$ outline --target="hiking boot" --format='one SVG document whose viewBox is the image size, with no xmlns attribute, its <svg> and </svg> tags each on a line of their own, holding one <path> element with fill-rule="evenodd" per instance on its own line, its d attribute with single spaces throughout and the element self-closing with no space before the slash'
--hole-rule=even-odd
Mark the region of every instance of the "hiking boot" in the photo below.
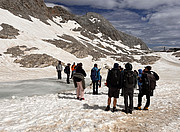
<svg viewBox="0 0 180 132">
<path fill-rule="evenodd" d="M 78 101 L 80 98 L 81 97 L 77 97 Z"/>
<path fill-rule="evenodd" d="M 127 114 L 128 114 L 128 111 L 124 109 L 121 111 L 124 112 Z"/>
<path fill-rule="evenodd" d="M 132 110 L 129 110 L 129 113 L 132 114 Z"/>
<path fill-rule="evenodd" d="M 105 111 L 109 111 L 110 110 L 110 106 L 108 105 L 105 110 Z"/>
<path fill-rule="evenodd" d="M 80 98 L 80 100 L 86 100 L 84 98 Z"/>
<path fill-rule="evenodd" d="M 113 107 L 113 108 L 112 112 L 116 112 L 117 111 L 116 107 Z"/>
<path fill-rule="evenodd" d="M 135 110 L 141 110 L 141 106 L 137 106 L 139 107 L 134 107 Z"/>
<path fill-rule="evenodd" d="M 148 107 L 144 107 L 143 111 L 144 110 L 148 110 Z"/>
</svg>

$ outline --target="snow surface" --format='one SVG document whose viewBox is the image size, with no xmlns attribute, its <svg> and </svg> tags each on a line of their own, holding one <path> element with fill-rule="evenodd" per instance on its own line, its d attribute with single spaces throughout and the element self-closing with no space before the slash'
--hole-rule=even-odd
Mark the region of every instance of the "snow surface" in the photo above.
<svg viewBox="0 0 180 132">
<path fill-rule="evenodd" d="M 84 132 L 99 131 L 108 131 L 112 132 L 117 131 L 130 131 L 167 132 L 171 131 L 174 132 L 178 132 L 180 129 L 180 115 L 179 111 L 180 107 L 180 95 L 179 97 L 180 89 L 180 67 L 179 62 L 170 61 L 174 59 L 172 56 L 169 56 L 163 53 L 158 53 L 162 58 L 157 63 L 153 65 L 153 70 L 157 72 L 160 76 L 160 81 L 156 84 L 158 85 L 156 89 L 153 97 L 151 97 L 151 103 L 149 111 L 133 111 L 132 115 L 121 112 L 124 107 L 123 99 L 121 96 L 118 100 L 117 106 L 118 112 L 113 113 L 104 111 L 107 104 L 107 96 L 108 88 L 103 85 L 102 88 L 99 88 L 99 95 L 92 95 L 92 88 L 88 87 L 85 90 L 85 101 L 80 101 L 76 99 L 75 89 L 66 92 L 62 91 L 60 93 L 48 94 L 37 96 L 38 95 L 27 97 L 29 96 L 22 97 L 16 96 L 12 96 L 12 99 L 0 99 L 0 114 L 0 131 L 14 132 L 19 131 L 66 131 L 64 132 L 73 131 L 71 132 L 80 131 Z M 136 89 L 134 100 L 134 106 L 138 105 L 137 104 L 137 95 L 138 91 Z M 50 86 L 52 82 L 45 81 L 48 86 L 49 84 L 49 89 L 52 87 L 56 87 L 54 84 Z M 59 87 L 67 85 L 59 82 Z M 40 85 L 45 86 L 41 81 L 38 85 L 41 87 Z M 133 66 L 137 68 L 139 64 L 133 64 Z M 143 99 L 143 105 L 145 102 L 145 96 Z M 107 77 L 103 75 L 104 80 Z M 143 68 L 143 65 L 138 67 Z M 25 78 L 29 75 L 24 75 Z M 13 83 L 10 81 L 9 85 Z M 37 89 L 38 94 L 39 89 Z M 171 59 L 168 57 L 172 57 Z"/>
</svg>

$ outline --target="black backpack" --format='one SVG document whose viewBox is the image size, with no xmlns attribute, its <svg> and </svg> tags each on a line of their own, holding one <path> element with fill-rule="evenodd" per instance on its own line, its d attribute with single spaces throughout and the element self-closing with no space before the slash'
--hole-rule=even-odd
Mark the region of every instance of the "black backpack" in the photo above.
<svg viewBox="0 0 180 132">
<path fill-rule="evenodd" d="M 121 86 L 121 74 L 119 70 L 120 69 L 113 69 L 109 71 L 109 75 L 108 80 L 107 82 L 109 87 L 115 88 L 119 88 L 120 90 Z"/>
<path fill-rule="evenodd" d="M 127 88 L 134 88 L 135 84 L 135 75 L 133 71 L 129 70 L 125 70 L 124 73 L 124 87 Z"/>
<path fill-rule="evenodd" d="M 149 72 L 151 73 L 146 73 L 142 76 L 144 76 L 143 79 L 142 85 L 144 90 L 151 91 L 155 90 L 156 85 L 156 81 L 159 80 L 159 76 L 154 72 Z"/>
</svg>

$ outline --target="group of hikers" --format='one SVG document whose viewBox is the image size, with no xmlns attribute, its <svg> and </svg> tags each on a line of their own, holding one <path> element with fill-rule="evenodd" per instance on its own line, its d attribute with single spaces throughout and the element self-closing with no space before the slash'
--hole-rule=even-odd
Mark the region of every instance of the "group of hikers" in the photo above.
<svg viewBox="0 0 180 132">
<path fill-rule="evenodd" d="M 125 108 L 123 111 L 127 114 L 129 113 L 132 114 L 133 109 L 141 110 L 142 101 L 142 97 L 146 94 L 146 103 L 144 108 L 143 109 L 147 111 L 150 105 L 150 96 L 153 96 L 153 92 L 156 86 L 156 81 L 160 79 L 157 73 L 153 71 L 151 71 L 151 66 L 147 66 L 143 69 L 145 70 L 139 69 L 137 73 L 137 71 L 132 71 L 133 67 L 132 68 L 132 64 L 128 63 L 125 64 L 125 69 L 122 68 L 118 63 L 114 63 L 114 64 L 113 68 L 108 71 L 108 73 L 105 85 L 108 87 L 108 97 L 107 106 L 104 111 L 109 111 L 110 109 L 111 99 L 113 96 L 113 107 L 112 112 L 113 112 L 117 111 L 116 106 L 117 102 L 117 98 L 119 98 L 120 90 L 121 88 L 121 94 L 124 98 L 124 102 Z M 76 91 L 77 99 L 80 100 L 85 100 L 84 96 L 85 82 L 86 73 L 84 69 L 82 68 L 83 64 L 79 62 L 76 66 L 75 63 L 70 67 L 71 63 L 68 63 L 64 70 L 64 71 L 67 75 L 67 82 L 69 85 L 70 69 L 71 68 L 72 72 L 71 77 L 73 80 L 74 84 L 77 89 Z M 98 93 L 98 89 L 101 85 L 101 81 L 102 77 L 101 78 L 100 71 L 102 69 L 98 69 L 98 65 L 94 63 L 94 67 L 91 70 L 91 74 L 90 76 L 92 81 L 93 87 L 93 95 L 97 95 Z M 133 107 L 133 100 L 134 90 L 137 84 L 138 86 L 139 91 L 138 98 L 138 103 L 137 107 Z M 61 75 L 62 67 L 60 60 L 59 63 L 56 68 L 58 73 L 58 79 L 61 79 Z"/>
</svg>

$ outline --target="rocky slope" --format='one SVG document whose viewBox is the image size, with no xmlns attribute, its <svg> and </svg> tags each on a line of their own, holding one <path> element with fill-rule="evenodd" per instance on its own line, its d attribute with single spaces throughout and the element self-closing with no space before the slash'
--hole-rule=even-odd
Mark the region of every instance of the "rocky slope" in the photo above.
<svg viewBox="0 0 180 132">
<path fill-rule="evenodd" d="M 2 12 L 8 11 L 15 16 L 10 15 L 9 17 L 12 17 L 16 20 L 14 21 L 7 18 L 9 16 L 0 16 L 1 21 L 0 24 L 0 39 L 17 39 L 18 43 L 8 47 L 2 52 L 0 53 L 5 55 L 8 53 L 13 55 L 16 50 L 11 53 L 7 51 L 13 47 L 27 45 L 25 46 L 36 47 L 38 51 L 36 52 L 42 52 L 41 57 L 37 57 L 45 60 L 41 64 L 44 66 L 33 64 L 24 65 L 22 62 L 26 61 L 25 56 L 29 59 L 34 58 L 34 57 L 30 57 L 25 53 L 23 58 L 18 58 L 17 62 L 17 56 L 13 56 L 14 58 L 14 62 L 19 63 L 26 67 L 38 67 L 49 66 L 49 63 L 45 59 L 46 57 L 42 57 L 48 51 L 48 57 L 54 58 L 54 59 L 49 59 L 53 62 L 51 65 L 54 65 L 54 60 L 55 59 L 64 59 L 49 51 L 48 49 L 44 50 L 48 45 L 56 46 L 57 50 L 63 50 L 73 55 L 77 58 L 82 59 L 92 55 L 92 60 L 98 61 L 102 58 L 107 59 L 105 58 L 109 57 L 121 62 L 133 62 L 135 61 L 144 64 L 150 64 L 158 60 L 158 57 L 146 57 L 147 52 L 150 52 L 148 47 L 143 41 L 138 38 L 129 35 L 119 31 L 114 28 L 111 23 L 107 21 L 104 17 L 96 13 L 90 12 L 83 16 L 78 16 L 71 13 L 61 7 L 56 6 L 52 8 L 46 6 L 43 0 L 12 0 L 0 0 L 0 8 Z M 25 40 L 24 37 L 26 37 L 26 42 L 27 44 L 23 44 L 18 41 Z M 22 26 L 15 24 L 16 21 L 23 22 Z M 32 39 L 35 43 L 39 43 L 40 48 L 36 45 L 32 44 Z M 140 56 L 140 59 L 136 59 L 134 55 Z M 35 61 L 27 61 L 27 63 L 35 63 Z M 44 48 L 43 47 L 40 45 L 44 45 Z M 66 63 L 65 58 L 64 61 Z"/>
</svg>

